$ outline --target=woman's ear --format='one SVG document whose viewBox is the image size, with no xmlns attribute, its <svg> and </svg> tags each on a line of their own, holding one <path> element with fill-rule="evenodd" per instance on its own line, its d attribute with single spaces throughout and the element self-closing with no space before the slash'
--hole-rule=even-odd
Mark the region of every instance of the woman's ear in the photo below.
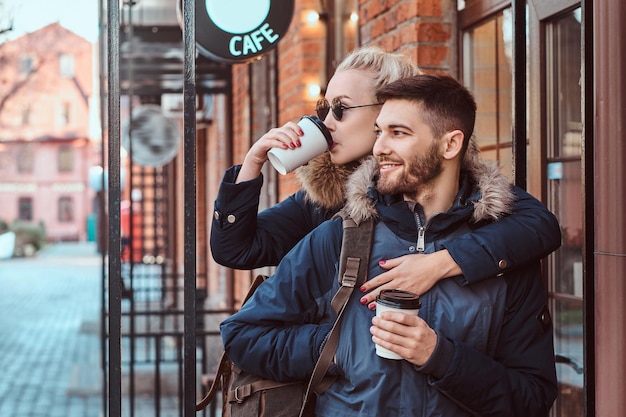
<svg viewBox="0 0 626 417">
<path fill-rule="evenodd" d="M 459 130 L 454 130 L 445 134 L 444 134 L 442 143 L 443 149 L 443 154 L 442 156 L 446 159 L 453 159 L 460 155 L 463 146 L 464 136 L 463 132 Z"/>
</svg>

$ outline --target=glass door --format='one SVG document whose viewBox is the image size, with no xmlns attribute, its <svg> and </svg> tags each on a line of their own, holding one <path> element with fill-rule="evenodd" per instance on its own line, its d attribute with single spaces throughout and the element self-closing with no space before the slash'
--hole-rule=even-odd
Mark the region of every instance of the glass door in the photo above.
<svg viewBox="0 0 626 417">
<path fill-rule="evenodd" d="M 581 53 L 581 8 L 559 15 L 546 22 L 545 43 L 546 104 L 547 172 L 548 207 L 558 216 L 562 232 L 562 247 L 549 257 L 549 288 L 555 331 L 554 337 L 557 362 L 557 375 L 559 383 L 559 394 L 552 411 L 552 416 L 567 417 L 584 415 L 583 400 L 584 396 L 583 381 L 584 356 L 583 351 L 583 245 L 582 166 L 581 162 L 582 146 L 581 77 L 582 60 Z"/>
</svg>

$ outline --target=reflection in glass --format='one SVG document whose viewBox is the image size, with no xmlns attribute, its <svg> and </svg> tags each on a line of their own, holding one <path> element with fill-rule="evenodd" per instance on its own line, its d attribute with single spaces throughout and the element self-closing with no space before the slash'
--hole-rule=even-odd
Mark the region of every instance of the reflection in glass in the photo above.
<svg viewBox="0 0 626 417">
<path fill-rule="evenodd" d="M 581 88 L 580 82 L 581 70 L 581 38 L 580 9 L 561 15 L 546 26 L 546 97 L 547 101 L 548 201 L 549 208 L 558 216 L 562 232 L 562 247 L 549 257 L 551 310 L 554 316 L 555 348 L 557 356 L 557 375 L 559 383 L 559 393 L 551 415 L 560 417 L 583 416 L 583 370 L 584 364 L 583 341 L 583 279 L 582 246 L 583 242 L 581 145 L 582 141 Z"/>
<path fill-rule="evenodd" d="M 512 141 L 511 137 L 512 109 L 512 26 L 511 8 L 508 8 L 481 24 L 464 32 L 463 45 L 464 49 L 463 56 L 463 81 L 475 96 L 478 109 L 475 130 L 475 136 L 484 157 L 499 161 L 504 173 L 511 179 L 512 165 L 511 153 Z"/>
</svg>

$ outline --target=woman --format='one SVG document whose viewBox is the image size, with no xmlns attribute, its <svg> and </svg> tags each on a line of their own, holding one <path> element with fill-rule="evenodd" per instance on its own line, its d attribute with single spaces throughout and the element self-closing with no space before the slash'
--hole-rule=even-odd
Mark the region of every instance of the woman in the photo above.
<svg viewBox="0 0 626 417">
<path fill-rule="evenodd" d="M 299 191 L 271 208 L 258 212 L 260 190 L 263 182 L 261 171 L 271 147 L 294 148 L 300 146 L 299 137 L 302 133 L 297 123 L 289 122 L 266 133 L 251 147 L 241 166 L 235 166 L 226 171 L 215 204 L 215 211 L 211 231 L 211 249 L 213 257 L 219 264 L 238 269 L 251 269 L 276 264 L 305 235 L 337 212 L 344 202 L 344 185 L 348 177 L 360 163 L 361 159 L 371 154 L 376 137 L 374 123 L 380 108 L 375 99 L 375 90 L 392 81 L 419 73 L 419 69 L 401 55 L 387 53 L 376 47 L 366 46 L 351 52 L 342 60 L 328 84 L 324 99 L 318 101 L 316 111 L 332 134 L 333 140 L 330 151 L 297 170 L 297 176 L 303 185 Z M 360 288 L 364 295 L 360 302 L 372 306 L 376 296 L 383 289 L 397 288 L 423 294 L 441 279 L 463 274 L 467 283 L 473 283 L 544 256 L 559 247 L 561 235 L 558 223 L 554 215 L 540 202 L 520 188 L 514 187 L 516 202 L 510 215 L 441 245 L 436 253 L 410 255 L 378 262 L 386 271 Z"/>
</svg>

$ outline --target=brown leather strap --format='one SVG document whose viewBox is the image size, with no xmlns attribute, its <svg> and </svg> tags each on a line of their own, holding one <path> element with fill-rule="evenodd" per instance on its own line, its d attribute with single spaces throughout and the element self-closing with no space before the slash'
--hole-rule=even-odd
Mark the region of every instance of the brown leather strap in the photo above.
<svg viewBox="0 0 626 417">
<path fill-rule="evenodd" d="M 229 390 L 227 398 L 229 403 L 234 402 L 241 403 L 247 399 L 250 396 L 259 391 L 273 389 L 302 383 L 302 381 L 284 382 L 278 382 L 270 380 L 259 380 L 252 383 L 238 386 L 233 390 Z"/>
<path fill-rule="evenodd" d="M 338 313 L 341 307 L 347 300 L 350 296 L 357 282 L 359 265 L 360 265 L 361 259 L 357 258 L 347 257 L 345 264 L 345 270 L 340 280 L 341 286 L 331 301 L 331 305 L 334 311 Z"/>
<path fill-rule="evenodd" d="M 218 391 L 218 388 L 221 384 L 222 375 L 230 373 L 231 366 L 230 368 L 231 363 L 224 351 L 221 356 L 219 364 L 211 385 L 211 386 L 206 394 L 196 405 L 196 411 L 200 411 L 209 405 Z"/>
</svg>

